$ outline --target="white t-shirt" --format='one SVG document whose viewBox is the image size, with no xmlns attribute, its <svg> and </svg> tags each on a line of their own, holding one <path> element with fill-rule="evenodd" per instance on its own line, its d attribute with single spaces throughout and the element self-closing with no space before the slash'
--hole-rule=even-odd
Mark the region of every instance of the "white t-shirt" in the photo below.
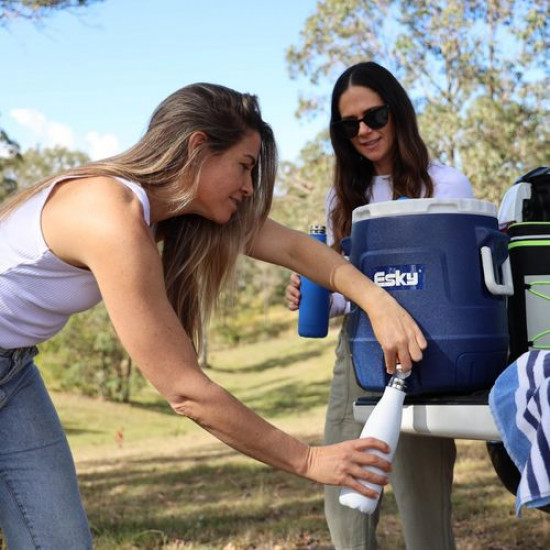
<svg viewBox="0 0 550 550">
<path fill-rule="evenodd" d="M 473 191 L 468 178 L 455 168 L 433 162 L 429 164 L 428 172 L 434 185 L 433 198 L 473 198 Z M 372 186 L 369 191 L 369 203 L 388 201 L 393 200 L 392 176 L 374 176 Z M 338 293 L 332 293 L 330 316 L 333 317 L 349 313 L 350 303 L 344 296 Z M 336 199 L 334 189 L 330 189 L 326 200 L 327 222 L 327 244 L 332 244 L 334 240 L 330 215 Z"/>
</svg>

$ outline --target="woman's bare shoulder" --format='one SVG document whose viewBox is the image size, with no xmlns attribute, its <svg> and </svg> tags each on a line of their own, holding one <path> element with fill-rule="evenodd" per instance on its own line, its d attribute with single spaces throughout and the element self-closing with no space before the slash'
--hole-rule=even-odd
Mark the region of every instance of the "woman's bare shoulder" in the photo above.
<svg viewBox="0 0 550 550">
<path fill-rule="evenodd" d="M 143 206 L 133 191 L 113 178 L 107 177 L 91 177 L 67 180 L 57 185 L 53 190 L 42 212 L 42 229 L 45 240 L 51 250 L 63 259 L 76 265 L 86 264 L 86 252 L 95 248 L 100 250 L 118 241 L 133 242 L 137 246 L 142 242 L 151 238 L 143 218 Z"/>
<path fill-rule="evenodd" d="M 107 176 L 95 176 L 91 177 L 75 178 L 63 181 L 56 185 L 49 197 L 45 208 L 55 211 L 56 217 L 77 218 L 83 223 L 88 219 L 97 221 L 101 219 L 106 221 L 112 216 L 116 217 L 122 215 L 131 217 L 136 216 L 139 220 L 143 220 L 142 206 L 140 200 L 131 189 L 113 177 Z"/>
</svg>

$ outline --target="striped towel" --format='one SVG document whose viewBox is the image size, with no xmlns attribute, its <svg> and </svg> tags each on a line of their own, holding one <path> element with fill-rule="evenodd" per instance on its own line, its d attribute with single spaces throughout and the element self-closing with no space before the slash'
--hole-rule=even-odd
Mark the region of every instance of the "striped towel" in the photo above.
<svg viewBox="0 0 550 550">
<path fill-rule="evenodd" d="M 535 350 L 524 353 L 499 376 L 489 395 L 490 409 L 502 438 L 505 448 L 521 474 L 516 500 L 516 515 L 521 517 L 521 509 L 524 505 L 530 508 L 537 508 L 550 504 L 550 351 Z"/>
</svg>

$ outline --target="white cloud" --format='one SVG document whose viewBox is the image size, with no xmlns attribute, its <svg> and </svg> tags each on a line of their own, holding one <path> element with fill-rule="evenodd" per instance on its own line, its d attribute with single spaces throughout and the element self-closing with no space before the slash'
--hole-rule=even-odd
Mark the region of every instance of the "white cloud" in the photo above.
<svg viewBox="0 0 550 550">
<path fill-rule="evenodd" d="M 77 143 L 77 138 L 72 128 L 68 125 L 60 122 L 48 120 L 44 114 L 34 109 L 19 108 L 10 110 L 10 115 L 15 121 L 28 130 L 31 134 L 30 142 L 34 145 L 38 144 L 44 148 L 60 146 L 73 150 L 83 150 L 94 160 L 111 156 L 120 152 L 121 148 L 118 138 L 113 134 L 100 134 L 96 131 L 88 131 L 82 140 L 78 140 L 81 144 Z"/>
<path fill-rule="evenodd" d="M 101 135 L 95 131 L 91 131 L 86 134 L 85 140 L 89 144 L 88 153 L 91 159 L 95 160 L 111 156 L 120 152 L 120 145 L 117 137 L 112 134 L 105 134 Z"/>
<path fill-rule="evenodd" d="M 48 120 L 45 115 L 38 111 L 33 109 L 14 109 L 10 111 L 10 116 L 20 124 L 30 130 L 35 140 L 45 147 L 53 147 L 57 145 L 71 149 L 75 149 L 76 140 L 73 130 L 67 125 L 62 123 Z"/>
</svg>

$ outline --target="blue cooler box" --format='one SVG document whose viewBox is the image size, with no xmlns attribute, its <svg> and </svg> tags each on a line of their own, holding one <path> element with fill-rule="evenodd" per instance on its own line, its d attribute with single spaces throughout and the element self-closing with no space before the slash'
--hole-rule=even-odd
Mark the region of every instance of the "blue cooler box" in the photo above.
<svg viewBox="0 0 550 550">
<path fill-rule="evenodd" d="M 351 263 L 389 293 L 416 319 L 428 342 L 422 361 L 415 365 L 407 383 L 407 394 L 422 394 L 462 393 L 489 388 L 506 365 L 509 342 L 505 296 L 514 293 L 507 250 L 508 237 L 499 231 L 495 206 L 489 202 L 473 199 L 410 199 L 377 203 L 358 208 L 353 211 L 350 257 Z M 389 379 L 385 369 L 383 352 L 374 335 L 368 316 L 353 303 L 348 321 L 352 359 L 358 384 L 366 390 L 383 391 Z"/>
</svg>

